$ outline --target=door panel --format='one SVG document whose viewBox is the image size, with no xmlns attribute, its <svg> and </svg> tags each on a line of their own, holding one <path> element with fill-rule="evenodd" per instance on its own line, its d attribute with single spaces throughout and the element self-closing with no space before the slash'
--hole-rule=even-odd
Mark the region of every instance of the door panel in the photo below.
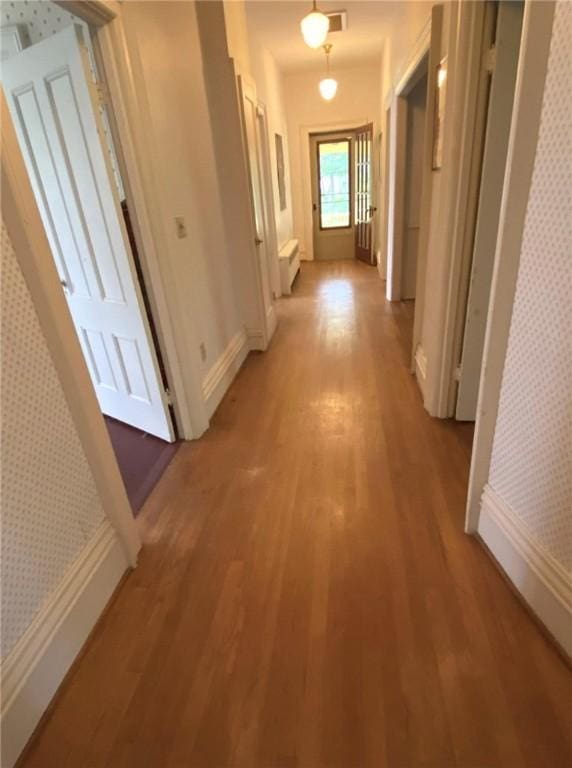
<svg viewBox="0 0 572 768">
<path fill-rule="evenodd" d="M 355 135 L 355 257 L 369 264 L 373 264 L 373 215 L 375 211 L 372 202 L 372 179 L 373 165 L 372 161 L 373 139 L 373 124 L 369 124 L 356 130 Z"/>
<path fill-rule="evenodd" d="M 102 143 L 103 129 L 80 26 L 71 27 L 27 49 L 3 64 L 2 80 L 41 217 L 102 412 L 107 415 L 169 441 L 174 440 L 174 433 L 129 244 L 107 150 Z"/>
<path fill-rule="evenodd" d="M 426 73 L 407 95 L 406 101 L 407 105 L 405 150 L 403 224 L 404 228 L 402 246 L 401 289 L 401 300 L 415 299 L 420 226 L 421 196 L 423 177 L 423 157 L 425 134 L 427 83 Z"/>
<path fill-rule="evenodd" d="M 315 135 L 310 137 L 313 217 L 313 236 L 314 256 L 315 260 L 354 259 L 353 188 L 353 134 L 347 133 Z"/>
<path fill-rule="evenodd" d="M 518 2 L 499 2 L 496 32 L 496 61 L 491 83 L 481 177 L 465 323 L 462 346 L 460 372 L 455 416 L 457 420 L 475 421 L 476 416 L 485 334 L 496 245 L 507 152 L 518 63 L 524 3 Z"/>
<path fill-rule="evenodd" d="M 264 171 L 262 153 L 263 149 L 260 142 L 258 132 L 257 98 L 254 84 L 248 82 L 241 76 L 239 81 L 242 98 L 243 117 L 247 149 L 252 204 L 255 232 L 256 263 L 259 283 L 259 294 L 261 298 L 261 331 L 263 336 L 262 349 L 266 348 L 275 330 L 277 322 L 271 287 L 270 242 L 269 228 L 267 224 L 269 217 L 269 208 L 263 178 Z"/>
</svg>

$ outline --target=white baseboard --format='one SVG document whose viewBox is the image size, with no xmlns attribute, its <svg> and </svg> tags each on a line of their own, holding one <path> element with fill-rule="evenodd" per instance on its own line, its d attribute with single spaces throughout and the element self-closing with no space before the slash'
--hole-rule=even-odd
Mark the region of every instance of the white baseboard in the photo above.
<svg viewBox="0 0 572 768">
<path fill-rule="evenodd" d="M 416 349 L 414 358 L 415 364 L 415 374 L 424 400 L 425 398 L 425 394 L 427 370 L 427 360 L 426 355 L 421 345 L 419 344 Z"/>
<path fill-rule="evenodd" d="M 224 351 L 216 361 L 207 374 L 203 382 L 202 390 L 209 420 L 214 413 L 248 354 L 249 349 L 246 333 L 241 329 L 231 340 Z"/>
<path fill-rule="evenodd" d="M 265 339 L 264 333 L 262 330 L 250 328 L 246 328 L 246 333 L 248 348 L 251 351 L 264 351 L 268 348 Z"/>
<path fill-rule="evenodd" d="M 424 383 L 426 379 L 427 363 L 427 359 L 423 349 L 420 344 L 418 345 L 415 353 L 415 359 L 416 371 L 418 378 L 422 379 Z"/>
<path fill-rule="evenodd" d="M 487 484 L 482 496 L 478 532 L 484 542 L 520 593 L 567 655 L 572 656 L 572 577 L 544 548 L 534 537 L 510 507 Z"/>
<path fill-rule="evenodd" d="M 116 586 L 128 567 L 126 556 L 110 522 L 106 519 L 72 566 L 55 592 L 2 663 L 1 668 L 2 692 L 1 727 L 2 731 L 1 768 L 12 768 L 77 655 L 109 600 Z"/>
</svg>

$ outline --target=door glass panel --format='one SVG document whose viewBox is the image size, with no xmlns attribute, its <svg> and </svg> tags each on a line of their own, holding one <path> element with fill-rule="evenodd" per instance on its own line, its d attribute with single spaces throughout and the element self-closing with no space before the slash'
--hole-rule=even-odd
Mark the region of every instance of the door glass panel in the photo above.
<svg viewBox="0 0 572 768">
<path fill-rule="evenodd" d="M 320 229 L 346 228 L 351 226 L 350 141 L 347 139 L 335 141 L 318 143 L 318 164 L 320 203 Z"/>
</svg>

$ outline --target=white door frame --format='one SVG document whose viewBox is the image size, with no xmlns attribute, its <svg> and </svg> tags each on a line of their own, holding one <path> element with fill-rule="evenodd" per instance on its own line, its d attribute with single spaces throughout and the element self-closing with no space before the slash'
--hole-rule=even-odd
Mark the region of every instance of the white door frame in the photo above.
<svg viewBox="0 0 572 768">
<path fill-rule="evenodd" d="M 275 217 L 269 215 L 269 205 L 271 200 L 266 193 L 266 188 L 263 157 L 263 148 L 258 145 L 258 113 L 260 108 L 256 91 L 256 83 L 249 75 L 237 74 L 237 83 L 242 129 L 243 147 L 250 197 L 250 203 L 252 238 L 251 256 L 255 278 L 258 317 L 259 327 L 246 329 L 250 350 L 265 351 L 269 345 L 277 325 L 277 317 L 272 294 L 272 263 L 268 257 L 269 243 L 264 241 L 267 236 L 266 231 L 262 233 L 257 232 L 254 181 L 250 164 L 250 150 L 254 149 L 258 171 L 260 178 L 263 211 L 262 215 L 264 228 L 271 218 L 275 225 Z M 255 148 L 249 148 L 247 119 L 244 100 L 250 101 L 255 111 L 254 136 Z M 266 253 L 266 266 L 268 274 L 270 297 L 270 306 L 266 308 L 264 278 L 259 251 L 260 245 L 264 245 Z"/>
<path fill-rule="evenodd" d="M 482 494 L 488 478 L 512 314 L 526 213 L 534 165 L 552 30 L 555 2 L 525 2 L 523 26 L 502 200 L 485 339 L 467 502 L 465 528 L 467 533 L 477 533 Z"/>
<path fill-rule="evenodd" d="M 60 381 L 106 515 L 117 532 L 129 564 L 134 568 L 141 544 L 129 502 L 74 325 L 60 283 L 55 263 L 46 236 L 3 90 L 0 88 L 2 129 L 1 139 L 2 214 Z"/>
<path fill-rule="evenodd" d="M 267 235 L 269 241 L 271 286 L 275 298 L 279 298 L 281 294 L 280 271 L 278 248 L 278 243 L 271 164 L 270 141 L 267 108 L 263 102 L 257 101 L 257 124 L 260 129 L 263 181 L 266 201 Z"/>
<path fill-rule="evenodd" d="M 500 0 L 494 23 L 496 28 L 494 68 L 489 82 L 483 82 L 488 103 L 477 199 L 474 224 L 467 237 L 467 246 L 472 253 L 468 260 L 469 272 L 466 282 L 467 287 L 465 309 L 458 314 L 461 325 L 458 329 L 455 356 L 458 365 L 456 378 L 458 383 L 451 393 L 454 397 L 455 419 L 462 421 L 475 421 L 485 333 L 500 210 L 505 173 L 521 37 L 524 2 Z"/>
<path fill-rule="evenodd" d="M 419 37 L 415 48 L 395 89 L 390 108 L 390 126 L 388 139 L 389 147 L 389 160 L 386 172 L 388 176 L 388 193 L 386 203 L 387 236 L 386 297 L 389 301 L 400 301 L 402 293 L 402 272 L 404 221 L 405 160 L 407 125 L 407 96 L 420 79 L 425 68 L 423 63 L 430 51 L 431 37 L 431 16 Z M 428 219 L 423 213 L 430 203 L 425 188 L 428 184 L 425 172 L 420 209 L 420 230 Z M 425 132 L 424 165 L 427 169 L 426 161 L 429 130 L 431 113 L 427 102 Z M 420 231 L 418 263 L 421 255 L 422 235 Z M 428 96 L 430 78 L 428 77 Z"/>
<path fill-rule="evenodd" d="M 165 259 L 160 260 L 157 254 L 169 252 L 167 238 L 158 212 L 160 208 L 149 160 L 144 159 L 150 157 L 147 107 L 137 96 L 139 90 L 145 87 L 139 80 L 138 69 L 131 65 L 123 24 L 121 4 L 115 0 L 56 0 L 57 3 L 91 25 L 96 59 L 112 107 L 110 119 L 141 264 L 166 371 L 180 436 L 188 440 L 200 437 L 208 427 L 209 422 L 201 386 L 199 351 L 200 340 L 196 331 L 197 322 L 184 338 L 174 330 L 188 327 L 176 297 L 176 278 Z"/>
<path fill-rule="evenodd" d="M 303 198 L 303 208 L 304 216 L 303 220 L 305 253 L 304 260 L 314 260 L 313 228 L 312 191 L 312 173 L 311 158 L 310 135 L 314 134 L 352 131 L 371 122 L 374 126 L 374 136 L 378 120 L 365 117 L 356 119 L 339 122 L 300 126 L 301 169 Z M 374 216 L 379 216 L 379 210 Z M 378 184 L 375 179 L 373 184 Z M 372 189 L 377 189 L 374 185 Z M 374 206 L 375 201 L 371 201 Z"/>
<path fill-rule="evenodd" d="M 416 354 L 421 351 L 427 361 L 426 376 L 422 387 L 425 407 L 432 416 L 446 418 L 453 415 L 454 403 L 451 399 L 452 386 L 456 385 L 454 355 L 456 335 L 459 326 L 458 316 L 464 304 L 463 275 L 468 273 L 466 266 L 466 237 L 469 220 L 467 213 L 473 188 L 473 161 L 475 142 L 475 117 L 479 93 L 479 73 L 482 61 L 482 45 L 485 16 L 485 3 L 462 3 L 449 6 L 448 72 L 447 103 L 443 132 L 444 157 L 441 171 L 439 209 L 433 217 L 432 232 L 434 268 L 438 277 L 432 300 L 433 329 L 430 338 L 423 338 L 424 349 L 417 348 Z"/>
</svg>

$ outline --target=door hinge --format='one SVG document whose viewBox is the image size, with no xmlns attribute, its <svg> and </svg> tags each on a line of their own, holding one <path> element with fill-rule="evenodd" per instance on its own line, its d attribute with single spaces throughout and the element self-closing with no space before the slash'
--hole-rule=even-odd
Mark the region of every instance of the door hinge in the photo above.
<svg viewBox="0 0 572 768">
<path fill-rule="evenodd" d="M 484 56 L 484 67 L 485 71 L 491 74 L 494 72 L 496 63 L 496 48 L 494 44 L 486 52 Z"/>
<path fill-rule="evenodd" d="M 169 388 L 167 386 L 164 391 L 165 393 L 165 397 L 168 405 L 171 406 L 173 405 L 173 399 Z"/>
<path fill-rule="evenodd" d="M 98 103 L 102 106 L 106 106 L 108 103 L 108 95 L 106 87 L 103 83 L 97 82 L 95 85 Z"/>
<path fill-rule="evenodd" d="M 461 380 L 462 371 L 462 367 L 459 363 L 456 367 L 453 374 L 453 379 L 458 382 L 462 381 Z"/>
</svg>

